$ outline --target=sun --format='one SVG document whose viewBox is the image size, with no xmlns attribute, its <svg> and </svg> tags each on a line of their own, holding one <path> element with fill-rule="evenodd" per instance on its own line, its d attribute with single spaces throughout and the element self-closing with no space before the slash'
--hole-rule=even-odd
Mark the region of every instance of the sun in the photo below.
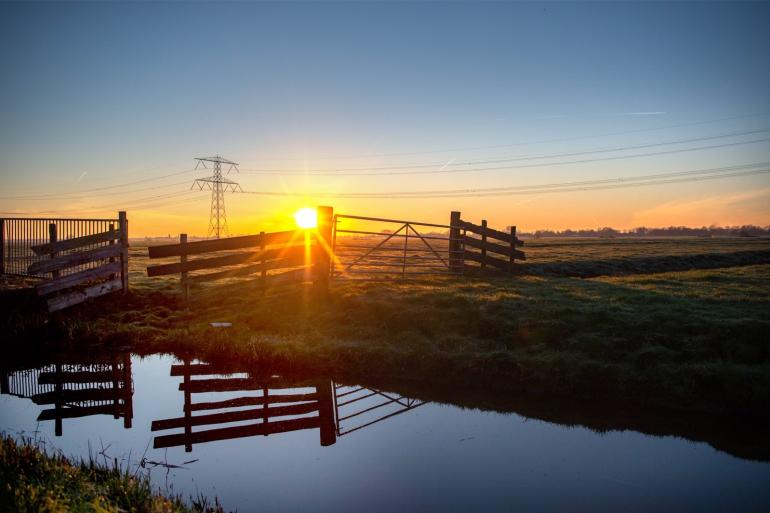
<svg viewBox="0 0 770 513">
<path fill-rule="evenodd" d="M 294 215 L 294 219 L 298 227 L 305 229 L 315 228 L 317 225 L 317 214 L 315 209 L 307 207 L 299 209 Z"/>
</svg>

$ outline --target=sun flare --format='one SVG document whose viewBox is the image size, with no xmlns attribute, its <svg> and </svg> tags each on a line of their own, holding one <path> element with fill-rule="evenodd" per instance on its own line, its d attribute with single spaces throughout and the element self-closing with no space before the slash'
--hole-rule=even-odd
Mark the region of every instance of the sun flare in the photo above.
<svg viewBox="0 0 770 513">
<path fill-rule="evenodd" d="M 294 214 L 294 218 L 296 223 L 299 228 L 306 229 L 315 228 L 317 225 L 317 217 L 316 210 L 313 208 L 306 207 L 300 209 Z"/>
</svg>

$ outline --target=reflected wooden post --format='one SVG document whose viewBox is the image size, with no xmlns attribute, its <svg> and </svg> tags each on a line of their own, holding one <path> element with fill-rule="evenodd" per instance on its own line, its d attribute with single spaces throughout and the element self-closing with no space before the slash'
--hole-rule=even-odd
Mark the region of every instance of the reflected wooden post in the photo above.
<svg viewBox="0 0 770 513">
<path fill-rule="evenodd" d="M 318 239 L 315 247 L 314 270 L 314 285 L 319 294 L 323 296 L 327 295 L 333 255 L 331 254 L 332 248 L 332 241 L 333 207 L 327 206 L 319 206 L 317 209 L 317 226 L 316 230 Z"/>
<path fill-rule="evenodd" d="M 110 358 L 111 373 L 112 379 L 112 387 L 113 407 L 114 408 L 113 415 L 114 420 L 120 418 L 120 375 L 119 375 L 117 359 L 116 355 L 113 353 Z"/>
<path fill-rule="evenodd" d="M 460 226 L 461 224 L 461 212 L 457 211 L 452 211 L 450 215 L 449 246 L 449 264 L 450 272 L 458 273 L 462 272 L 463 264 L 463 259 L 460 253 L 462 251 L 461 242 Z"/>
<path fill-rule="evenodd" d="M 126 211 L 119 211 L 119 238 L 121 246 L 121 254 L 120 258 L 121 266 L 121 282 L 123 293 L 127 293 L 129 288 L 128 263 L 129 256 L 128 255 L 128 249 L 129 245 L 128 240 L 128 225 Z"/>
<path fill-rule="evenodd" d="M 332 390 L 332 382 L 330 380 L 319 383 L 316 387 L 316 393 L 318 398 L 320 429 L 320 444 L 323 446 L 333 445 L 336 441 L 335 421 L 334 412 L 334 404 Z"/>
<path fill-rule="evenodd" d="M 55 436 L 62 436 L 63 430 L 63 424 L 62 420 L 63 414 L 62 408 L 63 408 L 62 400 L 63 386 L 62 365 L 58 363 L 55 366 L 55 383 L 54 387 L 55 393 L 54 404 L 55 426 Z"/>
<path fill-rule="evenodd" d="M 130 429 L 132 426 L 133 408 L 132 393 L 132 375 L 131 358 L 130 353 L 127 352 L 123 354 L 123 371 L 122 375 L 123 383 L 123 403 L 124 425 L 124 429 Z"/>
<path fill-rule="evenodd" d="M 191 378 L 190 361 L 187 359 L 184 360 L 184 375 L 183 379 L 184 387 L 184 411 L 185 423 L 184 427 L 185 441 L 185 452 L 192 452 L 192 424 L 191 426 L 192 418 L 191 413 L 192 409 L 190 385 L 191 383 Z"/>
<path fill-rule="evenodd" d="M 10 390 L 9 377 L 9 372 L 3 369 L 0 373 L 0 394 L 9 394 Z"/>
<path fill-rule="evenodd" d="M 189 296 L 189 292 L 188 273 L 186 269 L 187 257 L 186 249 L 187 239 L 187 234 L 183 232 L 180 236 L 181 253 L 180 260 L 182 270 L 180 280 L 182 292 L 184 299 L 187 300 Z"/>
</svg>

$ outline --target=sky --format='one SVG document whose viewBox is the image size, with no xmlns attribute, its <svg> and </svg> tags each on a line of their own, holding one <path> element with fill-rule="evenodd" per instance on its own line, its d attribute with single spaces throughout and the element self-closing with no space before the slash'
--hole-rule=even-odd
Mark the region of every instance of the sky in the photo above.
<svg viewBox="0 0 770 513">
<path fill-rule="evenodd" d="M 291 214 L 302 206 L 331 205 L 338 213 L 448 223 L 450 210 L 459 210 L 468 221 L 488 220 L 491 227 L 519 226 L 518 230 L 685 225 L 770 224 L 770 173 L 770 102 L 770 3 L 625 2 L 609 3 L 434 2 L 282 3 L 0 3 L 0 215 L 110 216 L 127 209 L 133 235 L 205 234 L 209 222 L 210 192 L 189 190 L 193 180 L 211 173 L 195 168 L 194 158 L 218 154 L 239 163 L 240 173 L 227 174 L 247 192 L 225 196 L 230 234 L 283 229 L 292 223 Z M 714 179 L 627 186 L 637 176 L 719 169 L 738 175 Z M 578 187 L 556 192 L 542 185 L 614 179 L 613 188 Z M 479 196 L 478 189 L 532 187 Z M 426 191 L 454 191 L 439 197 Z"/>
</svg>

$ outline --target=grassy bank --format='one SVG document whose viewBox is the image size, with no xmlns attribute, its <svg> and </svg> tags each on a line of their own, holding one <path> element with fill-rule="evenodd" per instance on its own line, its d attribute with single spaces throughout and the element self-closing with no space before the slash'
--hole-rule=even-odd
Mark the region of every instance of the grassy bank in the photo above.
<svg viewBox="0 0 770 513">
<path fill-rule="evenodd" d="M 531 395 L 557 395 L 585 400 L 608 399 L 695 412 L 765 416 L 770 409 L 770 347 L 766 335 L 770 330 L 770 265 L 741 266 L 679 272 L 611 275 L 585 279 L 548 275 L 475 277 L 407 283 L 338 283 L 326 301 L 316 301 L 308 290 L 265 295 L 250 282 L 195 289 L 189 302 L 181 302 L 173 280 L 159 286 L 137 280 L 131 295 L 72 309 L 52 318 L 43 313 L 31 314 L 37 301 L 23 293 L 5 295 L 6 332 L 16 339 L 36 343 L 48 339 L 75 346 L 108 341 L 130 345 L 140 352 L 165 351 L 190 354 L 209 360 L 233 360 L 273 364 L 288 370 L 327 371 L 357 379 L 409 379 L 461 388 L 470 386 L 500 393 L 521 391 Z M 231 321 L 233 328 L 210 328 L 212 321 Z M 728 254 L 709 258 L 742 259 Z"/>
<path fill-rule="evenodd" d="M 21 442 L 2 436 L 0 443 L 0 510 L 19 512 L 114 512 L 131 511 L 153 513 L 215 513 L 223 511 L 218 505 L 209 506 L 204 499 L 187 504 L 178 497 L 167 497 L 153 490 L 147 478 L 116 467 L 109 468 L 92 461 L 74 462 L 58 454 L 47 454 L 33 444 Z"/>
</svg>

